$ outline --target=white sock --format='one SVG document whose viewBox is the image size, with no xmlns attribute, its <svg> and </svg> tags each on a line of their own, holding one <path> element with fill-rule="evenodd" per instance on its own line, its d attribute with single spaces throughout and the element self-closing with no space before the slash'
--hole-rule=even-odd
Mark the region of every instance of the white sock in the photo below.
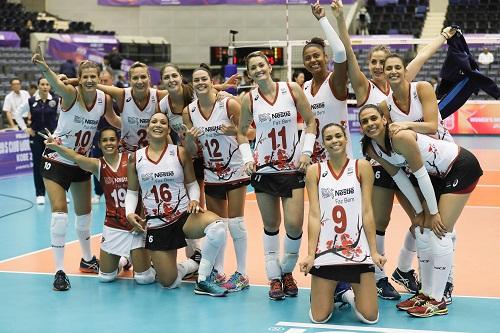
<svg viewBox="0 0 500 333">
<path fill-rule="evenodd" d="M 434 261 L 433 263 L 432 245 L 430 237 L 431 231 L 428 229 L 424 229 L 424 233 L 422 235 L 418 226 L 415 231 L 416 236 L 417 254 L 419 262 L 420 272 L 420 278 L 422 286 L 421 291 L 423 294 L 429 296 L 432 290 L 432 281 L 433 269 Z"/>
<path fill-rule="evenodd" d="M 401 248 L 400 253 L 398 260 L 398 267 L 401 271 L 406 272 L 410 271 L 412 267 L 412 261 L 415 256 L 416 252 L 416 240 L 412 233 L 408 230 L 405 236 L 403 247 Z"/>
<path fill-rule="evenodd" d="M 453 262 L 453 244 L 450 233 L 446 233 L 440 240 L 433 232 L 430 234 L 432 245 L 432 251 L 434 259 L 432 282 L 432 287 L 430 296 L 439 302 L 443 297 L 445 288 Z"/>
<path fill-rule="evenodd" d="M 457 237 L 455 229 L 453 229 L 453 230 L 451 233 L 451 237 L 453 244 L 453 250 L 455 253 Z M 454 268 L 454 263 L 453 263 L 451 268 L 450 273 L 448 277 L 448 282 L 452 284 L 453 284 Z"/>
<path fill-rule="evenodd" d="M 280 244 L 279 235 L 279 231 L 274 234 L 268 235 L 264 229 L 263 239 L 266 273 L 268 280 L 281 279 L 282 272 L 279 260 L 279 252 Z"/>
<path fill-rule="evenodd" d="M 243 217 L 228 218 L 228 225 L 229 229 L 233 242 L 237 263 L 237 272 L 246 275 L 247 238 L 247 232 Z"/>
<path fill-rule="evenodd" d="M 82 257 L 86 262 L 92 260 L 90 237 L 91 214 L 87 214 L 85 215 L 76 216 L 75 225 L 77 237 L 78 237 L 82 253 Z"/>
<path fill-rule="evenodd" d="M 56 212 L 51 214 L 51 223 L 50 230 L 52 251 L 53 251 L 55 263 L 55 270 L 56 272 L 60 270 L 64 271 L 64 257 L 65 237 L 67 232 L 68 220 L 68 214 L 61 212 Z"/>
<path fill-rule="evenodd" d="M 186 257 L 189 258 L 193 255 L 196 250 L 199 250 L 197 251 L 201 252 L 201 245 L 202 239 L 186 239 L 187 246 L 185 248 Z"/>
<path fill-rule="evenodd" d="M 224 266 L 225 252 L 227 244 L 225 241 L 223 245 L 220 249 L 215 259 L 214 267 L 217 271 L 219 273 L 224 273 Z M 228 219 L 224 218 L 223 221 L 225 226 L 226 232 L 227 234 L 228 224 Z"/>
<path fill-rule="evenodd" d="M 377 231 L 376 234 L 376 244 L 377 252 L 381 255 L 385 255 L 385 232 L 381 232 Z M 385 272 L 376 265 L 375 266 L 375 278 L 377 282 L 381 279 L 386 277 L 386 276 Z"/>
<path fill-rule="evenodd" d="M 204 231 L 206 236 L 205 240 L 202 246 L 202 257 L 199 265 L 198 272 L 198 281 L 204 281 L 209 276 L 214 265 L 215 259 L 220 249 L 226 241 L 227 234 L 225 224 L 221 219 L 217 221 L 213 222 L 206 227 Z"/>
<path fill-rule="evenodd" d="M 282 274 L 291 273 L 294 269 L 298 259 L 298 255 L 302 238 L 302 234 L 296 239 L 292 239 L 287 233 L 284 242 L 284 252 L 283 256 L 281 260 L 281 268 Z"/>
</svg>

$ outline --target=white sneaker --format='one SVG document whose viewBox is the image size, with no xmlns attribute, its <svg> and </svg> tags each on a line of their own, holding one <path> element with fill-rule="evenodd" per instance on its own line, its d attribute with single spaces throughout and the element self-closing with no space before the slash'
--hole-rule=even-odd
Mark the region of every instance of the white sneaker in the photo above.
<svg viewBox="0 0 500 333">
<path fill-rule="evenodd" d="M 43 196 L 37 196 L 36 199 L 36 204 L 39 205 L 44 205 L 45 203 L 45 197 Z"/>
<path fill-rule="evenodd" d="M 100 199 L 102 197 L 98 195 L 94 195 L 91 199 L 91 204 L 98 204 L 100 203 Z"/>
</svg>

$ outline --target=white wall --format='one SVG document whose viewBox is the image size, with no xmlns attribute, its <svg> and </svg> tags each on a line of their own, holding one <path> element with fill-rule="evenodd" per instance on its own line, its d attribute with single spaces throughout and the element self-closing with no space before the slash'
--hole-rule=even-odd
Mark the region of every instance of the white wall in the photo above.
<svg viewBox="0 0 500 333">
<path fill-rule="evenodd" d="M 46 0 L 46 11 L 64 19 L 80 21 L 92 21 L 94 30 L 113 30 L 120 35 L 127 35 L 158 36 L 163 37 L 172 44 L 172 62 L 181 65 L 196 65 L 201 62 L 209 62 L 209 46 L 223 46 L 228 44 L 230 29 L 240 31 L 236 37 L 237 41 L 252 40 L 286 40 L 286 18 L 284 5 L 238 6 L 221 5 L 215 6 L 178 6 L 109 7 L 97 5 L 97 0 Z M 315 36 L 322 36 L 322 32 L 316 20 L 311 13 L 309 6 L 293 5 L 289 7 L 290 40 L 310 39 Z M 333 20 L 330 11 L 327 7 L 328 17 Z"/>
</svg>

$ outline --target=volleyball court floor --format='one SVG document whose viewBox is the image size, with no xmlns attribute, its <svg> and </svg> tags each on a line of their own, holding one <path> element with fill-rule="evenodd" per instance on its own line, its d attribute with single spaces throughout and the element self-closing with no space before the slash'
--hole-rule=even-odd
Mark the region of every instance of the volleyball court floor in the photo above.
<svg viewBox="0 0 500 333">
<path fill-rule="evenodd" d="M 67 240 L 65 264 L 73 288 L 66 292 L 53 292 L 52 287 L 54 270 L 49 235 L 50 206 L 34 206 L 34 189 L 31 174 L 0 180 L 0 332 L 88 332 L 94 330 L 106 332 L 228 332 L 254 333 L 275 332 L 291 333 L 334 332 L 398 332 L 500 332 L 500 272 L 498 266 L 500 227 L 498 223 L 500 209 L 500 137 L 456 137 L 457 143 L 475 152 L 485 172 L 461 216 L 456 228 L 458 240 L 455 261 L 455 287 L 448 315 L 424 319 L 414 318 L 396 310 L 394 301 L 380 300 L 380 319 L 378 325 L 368 326 L 358 323 L 351 309 L 343 308 L 337 311 L 329 323 L 322 325 L 311 324 L 308 317 L 310 280 L 295 270 L 294 275 L 301 289 L 298 297 L 279 302 L 268 300 L 262 246 L 262 224 L 254 194 L 249 191 L 247 198 L 245 216 L 249 236 L 248 269 L 251 287 L 243 291 L 220 298 L 194 295 L 192 283 L 185 282 L 176 290 L 163 289 L 157 284 L 142 286 L 136 285 L 127 271 L 114 283 L 107 284 L 99 283 L 95 275 L 82 274 L 78 272 L 80 253 L 73 226 L 74 214 L 70 203 L 70 226 Z M 395 267 L 403 237 L 409 223 L 400 206 L 395 204 L 386 237 L 387 275 L 391 274 Z M 98 254 L 105 204 L 93 205 L 92 242 L 94 253 Z M 235 268 L 234 250 L 229 236 L 226 252 L 226 275 L 231 274 Z M 306 220 L 300 258 L 305 255 L 307 247 Z M 359 135 L 353 135 L 354 142 L 359 141 Z M 185 256 L 180 250 L 179 260 Z"/>
</svg>

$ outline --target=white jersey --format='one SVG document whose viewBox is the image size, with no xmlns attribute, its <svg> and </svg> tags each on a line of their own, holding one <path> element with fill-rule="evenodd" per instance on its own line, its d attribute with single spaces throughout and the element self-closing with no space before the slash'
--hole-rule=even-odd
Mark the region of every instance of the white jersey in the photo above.
<svg viewBox="0 0 500 333">
<path fill-rule="evenodd" d="M 166 114 L 169 121 L 169 125 L 172 130 L 175 131 L 178 135 L 183 136 L 184 130 L 183 125 L 182 112 L 179 114 L 173 112 L 172 109 L 170 95 L 168 94 L 163 98 L 162 98 L 159 104 L 160 112 Z"/>
<path fill-rule="evenodd" d="M 229 98 L 225 98 L 220 101 L 216 101 L 213 107 L 212 112 L 208 119 L 202 114 L 198 101 L 192 102 L 188 107 L 189 115 L 194 127 L 199 128 L 203 134 L 198 139 L 203 147 L 204 175 L 204 180 L 206 184 L 216 184 L 237 182 L 249 178 L 245 173 L 241 154 L 238 148 L 238 144 L 235 136 L 228 136 L 222 133 L 221 128 L 223 124 L 228 125 L 232 124 L 228 114 L 228 108 Z"/>
<path fill-rule="evenodd" d="M 158 228 L 174 223 L 187 211 L 188 199 L 184 183 L 184 173 L 178 152 L 178 146 L 169 144 L 166 147 L 160 158 L 157 162 L 151 160 L 148 156 L 148 151 L 149 147 L 142 148 L 136 151 L 136 169 L 142 195 L 142 200 L 144 207 L 144 212 L 147 218 L 147 227 L 151 229 Z"/>
<path fill-rule="evenodd" d="M 358 175 L 358 160 L 348 160 L 339 175 L 335 174 L 327 161 L 319 163 L 319 171 L 318 190 L 321 221 L 321 227 L 315 257 L 314 265 L 319 266 L 349 264 L 373 264 L 362 221 L 362 198 L 361 187 Z"/>
<path fill-rule="evenodd" d="M 299 142 L 297 120 L 297 111 L 295 103 L 295 99 L 291 91 L 291 87 L 285 82 L 278 82 L 276 85 L 276 95 L 273 101 L 269 101 L 260 93 L 258 87 L 250 91 L 251 110 L 253 114 L 253 118 L 256 128 L 256 141 L 254 151 L 254 159 L 257 165 L 257 173 L 274 173 L 297 172 L 301 149 Z"/>
<path fill-rule="evenodd" d="M 452 142 L 436 139 L 426 135 L 416 133 L 417 142 L 422 160 L 427 171 L 430 175 L 443 178 L 447 175 L 459 153 L 459 146 Z M 391 164 L 398 167 L 408 167 L 408 164 L 404 156 L 392 151 L 390 155 L 383 151 L 373 139 L 372 141 L 372 145 L 377 155 Z"/>
<path fill-rule="evenodd" d="M 61 109 L 59 116 L 57 127 L 53 134 L 60 142 L 61 145 L 71 149 L 82 155 L 88 156 L 97 128 L 100 118 L 104 115 L 106 108 L 106 96 L 104 92 L 96 89 L 96 97 L 91 108 L 81 105 L 78 96 L 78 90 L 76 90 L 77 96 L 71 106 L 66 110 Z M 49 159 L 69 165 L 77 165 L 76 163 L 63 157 L 62 155 L 47 148 L 44 153 L 44 156 Z"/>
<path fill-rule="evenodd" d="M 382 91 L 377 85 L 370 80 L 368 80 L 369 86 L 367 94 L 365 101 L 358 105 L 359 108 L 363 106 L 368 104 L 372 104 L 377 105 L 386 99 L 387 97 L 392 91 L 390 87 L 388 81 L 386 84 L 386 91 Z"/>
<path fill-rule="evenodd" d="M 142 109 L 138 106 L 132 94 L 132 88 L 124 88 L 124 103 L 121 115 L 122 126 L 121 131 L 121 143 L 123 148 L 129 151 L 134 151 L 148 145 L 146 129 L 152 116 L 158 111 L 159 111 L 157 90 L 152 88 L 149 89 L 148 102 Z"/>
<path fill-rule="evenodd" d="M 323 139 L 321 133 L 323 127 L 330 123 L 336 123 L 344 126 L 347 138 L 347 143 L 346 152 L 349 157 L 352 157 L 352 151 L 348 120 L 347 103 L 347 98 L 340 100 L 333 94 L 333 88 L 330 84 L 330 78 L 333 73 L 330 73 L 314 95 L 312 93 L 312 80 L 305 82 L 303 88 L 305 94 L 311 107 L 312 112 L 315 114 L 317 131 L 316 140 L 311 158 L 313 163 L 324 161 L 328 159 L 328 155 L 323 145 Z"/>
<path fill-rule="evenodd" d="M 398 105 L 393 96 L 392 90 L 387 97 L 386 101 L 392 122 L 400 122 L 404 121 L 417 122 L 424 122 L 423 108 L 418 95 L 417 88 L 418 82 L 410 82 L 410 89 L 408 98 L 409 100 L 409 108 L 408 112 L 403 111 Z M 438 128 L 436 133 L 432 137 L 442 140 L 453 142 L 453 139 L 449 132 L 444 125 L 441 115 L 438 110 Z"/>
</svg>

